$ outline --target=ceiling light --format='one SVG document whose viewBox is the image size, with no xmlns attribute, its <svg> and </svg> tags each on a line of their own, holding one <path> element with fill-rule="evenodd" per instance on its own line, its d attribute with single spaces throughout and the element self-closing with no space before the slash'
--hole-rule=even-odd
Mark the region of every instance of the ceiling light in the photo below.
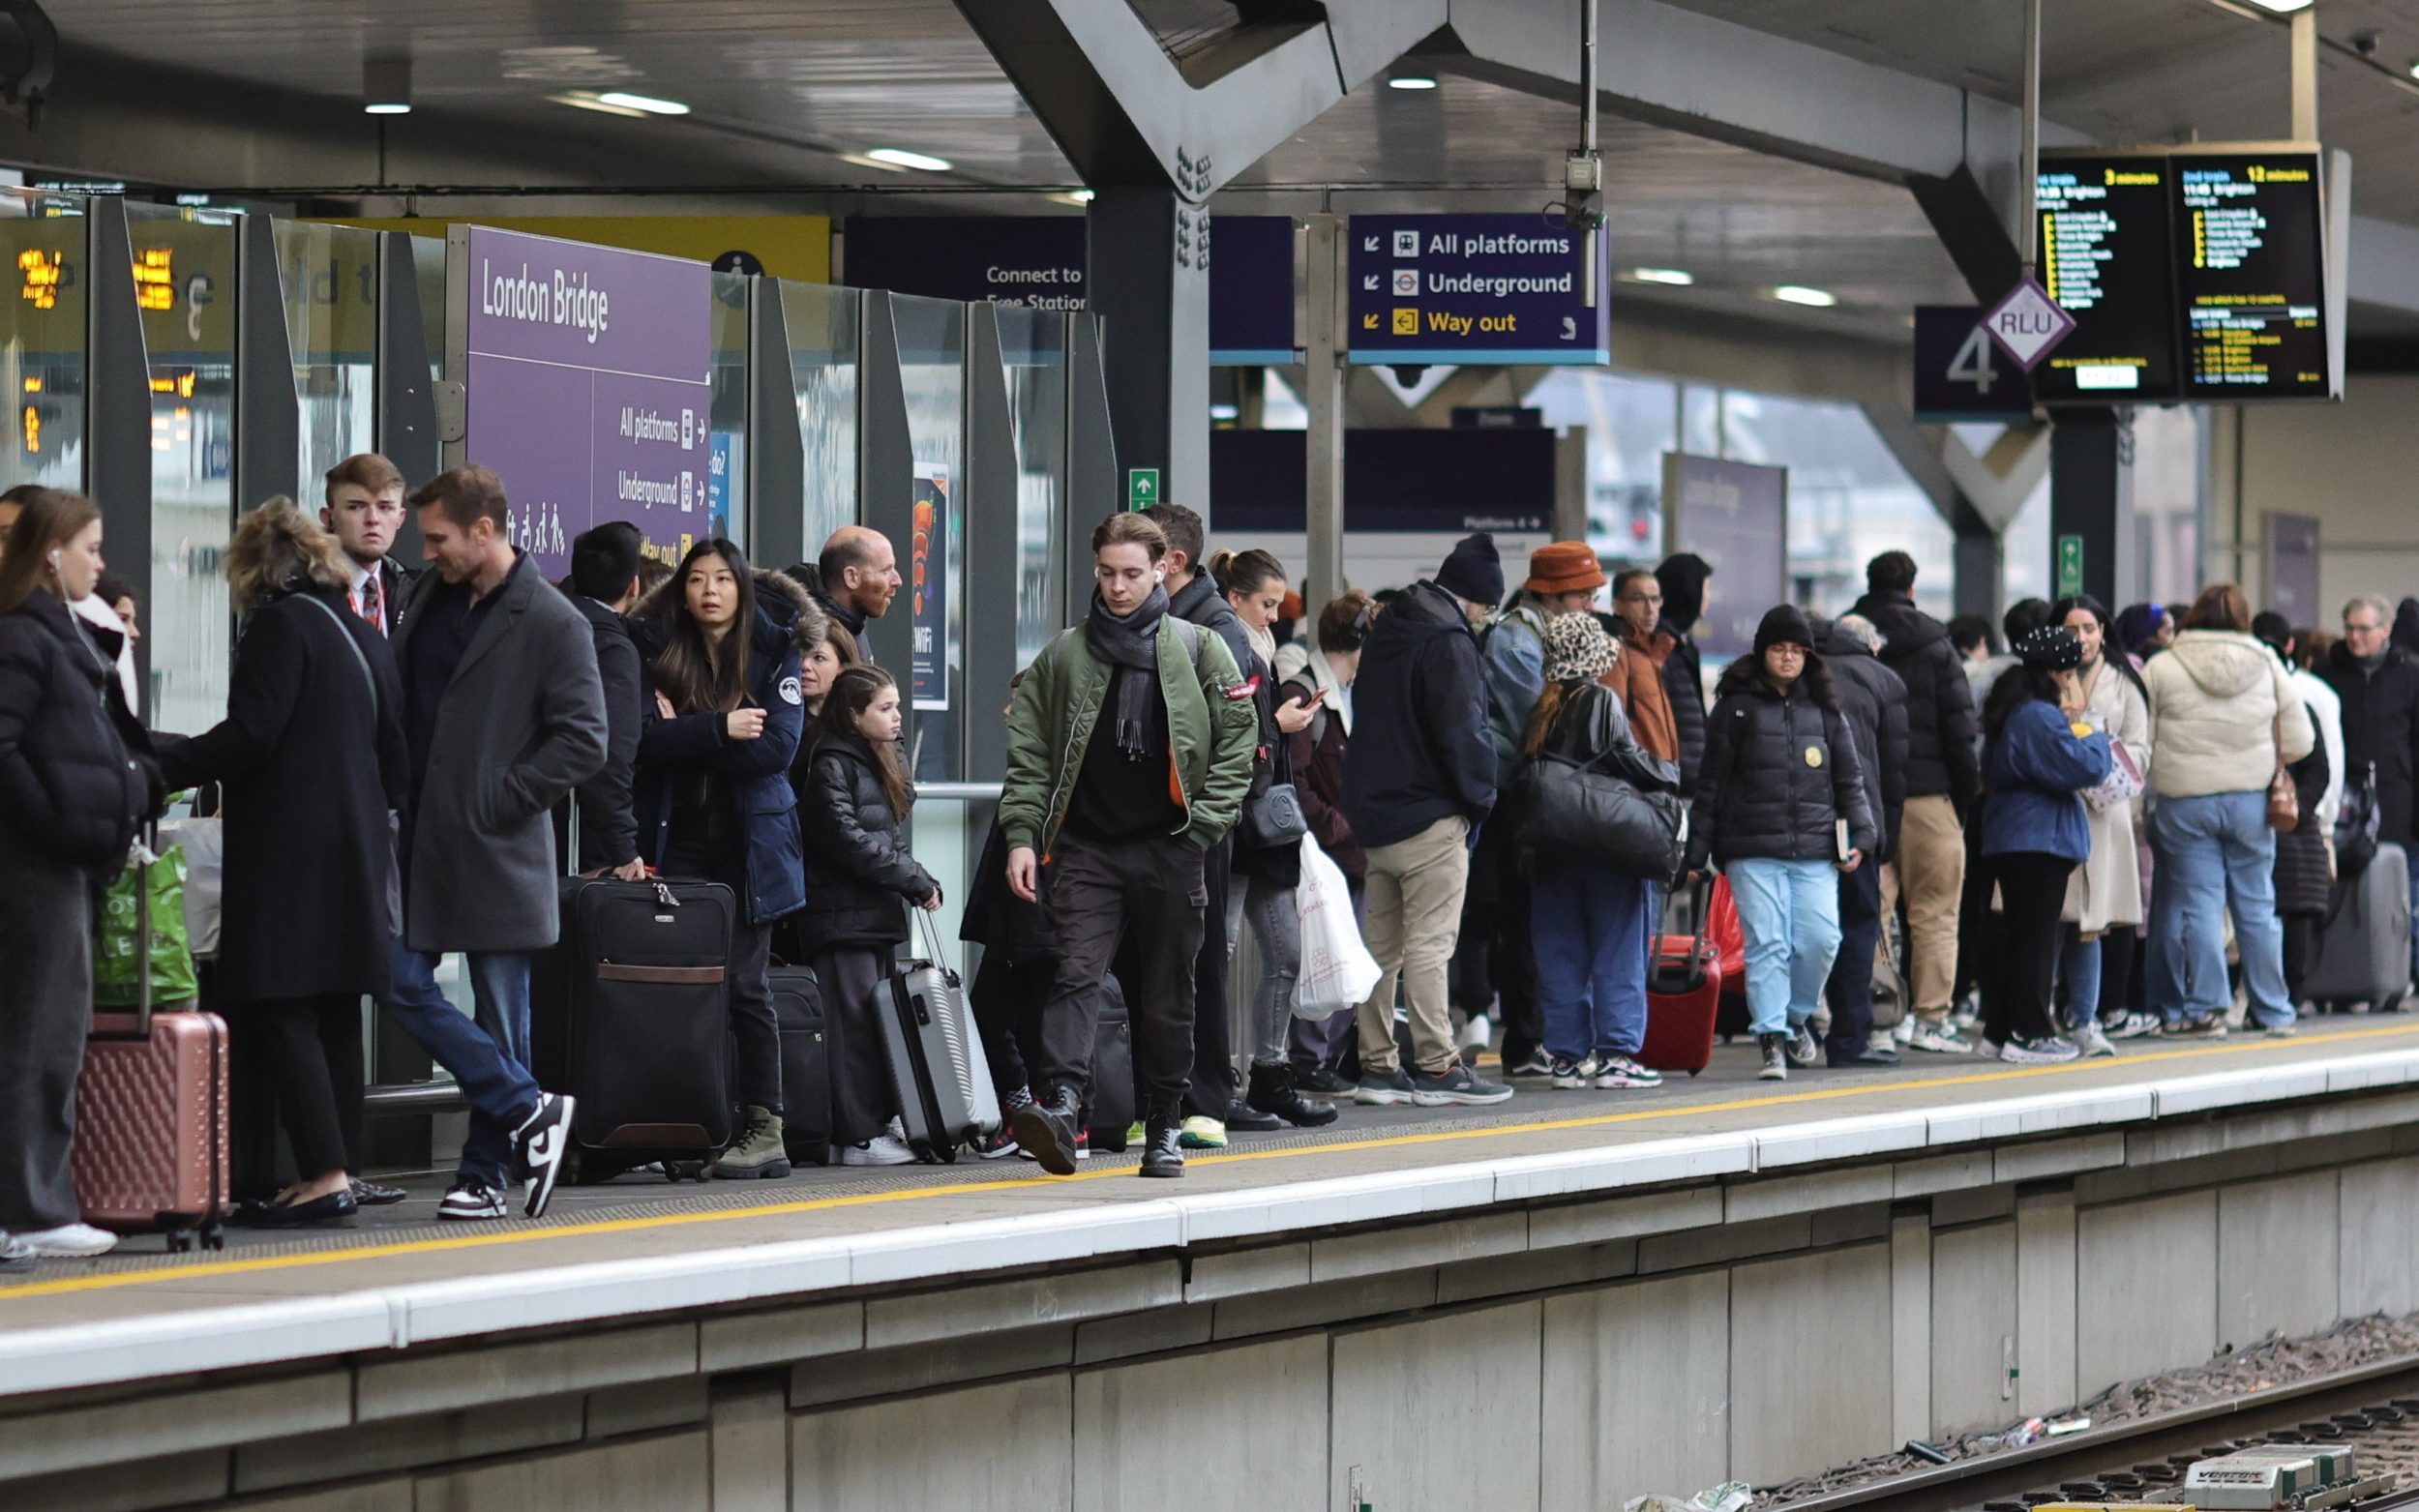
<svg viewBox="0 0 2419 1512">
<path fill-rule="evenodd" d="M 1636 282 L 1676 286 L 1688 286 L 1696 282 L 1693 275 L 1684 270 L 1656 267 L 1638 267 L 1630 270 L 1628 277 Z"/>
<path fill-rule="evenodd" d="M 408 58 L 364 59 L 363 70 L 363 106 L 365 113 L 375 115 L 400 115 L 410 113 L 411 64 Z"/>
<path fill-rule="evenodd" d="M 592 111 L 629 118 L 644 118 L 648 112 L 631 106 L 609 103 L 600 96 L 589 91 L 569 91 L 550 95 L 545 98 L 553 103 Z"/>
<path fill-rule="evenodd" d="M 1814 308 L 1831 308 L 1837 304 L 1837 296 L 1826 290 L 1801 285 L 1781 285 L 1772 289 L 1772 297 L 1778 301 Z"/>
<path fill-rule="evenodd" d="M 935 172 L 949 171 L 954 164 L 948 160 L 896 148 L 881 147 L 869 150 L 864 156 L 875 162 L 904 168 Z"/>
<path fill-rule="evenodd" d="M 2408 73 L 2415 78 L 2419 78 L 2419 59 L 2414 59 L 2410 64 L 2408 68 Z"/>
<path fill-rule="evenodd" d="M 679 116 L 690 113 L 690 106 L 683 103 L 622 91 L 600 92 L 595 98 L 602 104 L 652 115 Z"/>
<path fill-rule="evenodd" d="M 2308 8 L 2314 0 L 2253 0 L 2254 3 L 2270 12 L 2281 14 L 2288 14 Z"/>
<path fill-rule="evenodd" d="M 1396 90 L 1411 91 L 1424 91 L 1433 90 L 1438 87 L 1437 80 L 1432 77 L 1410 75 L 1392 77 L 1389 79 L 1389 87 Z"/>
<path fill-rule="evenodd" d="M 1057 202 L 1086 209 L 1093 200 L 1095 196 L 1093 190 L 1080 189 L 1075 191 L 1053 193 L 1049 197 Z"/>
</svg>

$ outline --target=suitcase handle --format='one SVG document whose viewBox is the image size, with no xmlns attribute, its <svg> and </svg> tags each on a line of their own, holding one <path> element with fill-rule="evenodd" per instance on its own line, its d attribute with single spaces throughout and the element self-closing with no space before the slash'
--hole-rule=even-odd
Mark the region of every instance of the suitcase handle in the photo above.
<svg viewBox="0 0 2419 1512">
<path fill-rule="evenodd" d="M 957 972 L 949 967 L 942 957 L 941 943 L 933 919 L 933 912 L 915 905 L 912 909 L 918 916 L 932 953 L 930 958 L 935 967 L 942 971 L 946 981 L 953 987 L 959 985 L 960 979 Z"/>
</svg>

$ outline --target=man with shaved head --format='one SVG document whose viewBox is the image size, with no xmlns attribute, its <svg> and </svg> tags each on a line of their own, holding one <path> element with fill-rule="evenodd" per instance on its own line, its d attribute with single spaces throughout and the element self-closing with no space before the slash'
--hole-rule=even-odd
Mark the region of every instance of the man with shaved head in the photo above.
<svg viewBox="0 0 2419 1512">
<path fill-rule="evenodd" d="M 879 532 L 861 525 L 847 525 L 831 533 L 816 562 L 793 565 L 786 575 L 804 583 L 833 620 L 848 630 L 863 651 L 866 623 L 884 616 L 903 582 L 892 543 Z"/>
</svg>

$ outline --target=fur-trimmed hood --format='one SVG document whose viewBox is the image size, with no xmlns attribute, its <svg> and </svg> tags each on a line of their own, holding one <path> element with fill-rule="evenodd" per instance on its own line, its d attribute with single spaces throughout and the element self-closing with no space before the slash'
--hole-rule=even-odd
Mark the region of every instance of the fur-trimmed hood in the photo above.
<svg viewBox="0 0 2419 1512">
<path fill-rule="evenodd" d="M 803 658 L 828 635 L 829 617 L 805 586 L 785 573 L 760 568 L 751 568 L 758 620 L 756 635 L 775 640 L 785 633 Z M 671 620 L 682 604 L 680 579 L 676 575 L 643 596 L 628 615 L 631 631 L 644 660 L 650 665 L 669 643 Z"/>
</svg>

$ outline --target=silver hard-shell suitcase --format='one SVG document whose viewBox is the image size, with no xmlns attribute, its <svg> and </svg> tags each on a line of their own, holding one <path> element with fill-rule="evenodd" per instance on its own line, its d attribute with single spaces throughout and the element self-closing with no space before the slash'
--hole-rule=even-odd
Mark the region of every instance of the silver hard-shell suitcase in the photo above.
<svg viewBox="0 0 2419 1512">
<path fill-rule="evenodd" d="M 2336 910 L 2325 926 L 2316 958 L 2303 986 L 2303 996 L 2321 1005 L 2340 1006 L 2365 1001 L 2377 1013 L 2400 1008 L 2410 985 L 2410 898 L 2404 847 L 2384 842 L 2361 873 L 2344 883 Z"/>
<path fill-rule="evenodd" d="M 908 1144 L 926 1162 L 954 1163 L 960 1147 L 999 1131 L 1001 1116 L 983 1048 L 971 1015 L 958 972 L 939 964 L 940 946 L 928 913 L 918 909 L 933 952 L 932 958 L 896 963 L 888 978 L 874 988 L 872 1007 L 879 1022 L 900 1104 Z"/>
</svg>

